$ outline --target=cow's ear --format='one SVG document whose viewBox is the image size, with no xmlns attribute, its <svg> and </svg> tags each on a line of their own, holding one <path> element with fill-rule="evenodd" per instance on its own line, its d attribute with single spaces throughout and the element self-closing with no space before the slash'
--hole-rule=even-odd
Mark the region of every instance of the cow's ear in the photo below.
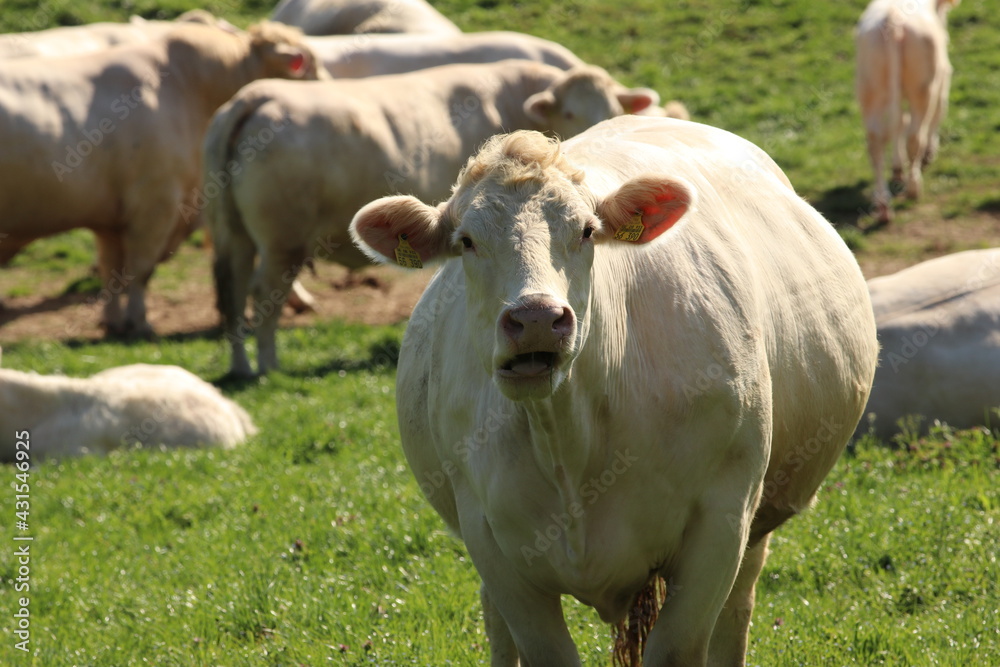
<svg viewBox="0 0 1000 667">
<path fill-rule="evenodd" d="M 555 95 L 551 90 L 545 90 L 530 96 L 524 103 L 523 109 L 528 118 L 537 124 L 544 125 L 556 108 L 557 102 Z"/>
<path fill-rule="evenodd" d="M 276 56 L 279 62 L 284 75 L 289 78 L 296 79 L 309 78 L 310 65 L 314 59 L 311 52 L 295 46 L 282 44 L 276 50 Z"/>
<path fill-rule="evenodd" d="M 691 187 L 680 181 L 660 176 L 641 176 L 628 181 L 599 203 L 597 212 L 604 225 L 599 240 L 613 239 L 641 244 L 650 242 L 671 228 L 694 206 L 694 193 Z"/>
<path fill-rule="evenodd" d="M 411 196 L 390 196 L 373 201 L 361 208 L 354 217 L 350 225 L 351 236 L 357 246 L 376 262 L 395 264 L 408 268 L 420 268 L 424 263 L 452 255 L 451 240 L 452 227 L 443 220 L 444 203 L 434 208 Z"/>
<path fill-rule="evenodd" d="M 658 106 L 660 102 L 659 94 L 654 90 L 647 88 L 633 88 L 620 90 L 616 95 L 619 102 L 627 114 L 635 114 L 649 107 Z"/>
</svg>

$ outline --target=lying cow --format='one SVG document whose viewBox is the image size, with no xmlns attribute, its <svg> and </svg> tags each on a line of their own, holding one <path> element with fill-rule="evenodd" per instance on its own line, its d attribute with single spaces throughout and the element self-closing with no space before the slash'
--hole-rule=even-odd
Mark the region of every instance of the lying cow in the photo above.
<svg viewBox="0 0 1000 667">
<path fill-rule="evenodd" d="M 18 433 L 29 433 L 28 460 L 36 462 L 48 457 L 107 452 L 120 447 L 140 444 L 178 447 L 211 446 L 233 447 L 257 431 L 251 419 L 241 407 L 221 394 L 215 387 L 180 367 L 137 364 L 109 369 L 87 378 L 41 375 L 0 368 L 0 462 L 16 461 Z"/>
<path fill-rule="evenodd" d="M 181 15 L 174 21 L 148 21 L 134 15 L 128 23 L 103 22 L 77 26 L 67 26 L 31 32 L 6 34 L 0 35 L 0 60 L 27 57 L 61 57 L 101 51 L 114 46 L 146 42 L 161 37 L 176 27 L 179 22 L 192 22 L 213 25 L 236 32 L 235 27 L 223 19 L 217 18 L 203 10 L 192 10 Z"/>
<path fill-rule="evenodd" d="M 538 61 L 566 70 L 586 64 L 567 48 L 557 43 L 530 35 L 514 32 L 497 31 L 448 35 L 410 34 L 391 34 L 360 37 L 339 35 L 306 38 L 306 42 L 330 74 L 337 78 L 356 78 L 408 72 L 453 63 L 489 63 L 512 58 Z"/>
<path fill-rule="evenodd" d="M 580 665 L 580 660 L 561 613 L 560 595 L 574 595 L 612 623 L 621 621 L 656 576 L 671 582 L 671 592 L 647 638 L 646 665 L 743 665 L 754 592 L 771 531 L 807 506 L 851 435 L 865 405 L 877 359 L 876 331 L 863 277 L 853 256 L 826 221 L 793 191 L 783 173 L 760 149 L 722 130 L 683 121 L 627 116 L 606 122 L 561 145 L 531 131 L 494 137 L 467 163 L 449 200 L 435 207 L 409 196 L 384 197 L 360 209 L 350 225 L 355 241 L 376 260 L 392 263 L 396 257 L 445 262 L 414 309 L 400 352 L 396 393 L 400 432 L 408 463 L 433 507 L 465 543 L 482 580 L 482 600 L 493 665 Z M 636 646 L 619 644 L 620 654 L 634 654 Z"/>
<path fill-rule="evenodd" d="M 876 436 L 888 441 L 897 432 L 899 421 L 912 414 L 923 418 L 923 429 L 936 419 L 958 428 L 999 424 L 1000 418 L 993 410 L 1000 407 L 1000 248 L 960 252 L 924 262 L 888 276 L 870 279 L 868 283 L 882 347 L 881 358 L 866 411 L 871 421 L 863 420 L 858 430 L 862 433 L 873 427 Z"/>
<path fill-rule="evenodd" d="M 7 235 L 0 247 L 0 265 L 31 240 L 78 227 L 92 228 L 98 238 L 99 264 L 108 295 L 103 321 L 111 332 L 148 333 L 144 301 L 145 286 L 158 262 L 168 256 L 197 220 L 190 215 L 199 179 L 203 136 L 214 111 L 248 82 L 261 77 L 317 78 L 316 61 L 296 30 L 276 23 L 256 26 L 247 33 L 234 34 L 213 26 L 179 25 L 162 39 L 66 59 L 30 58 L 0 63 L 0 200 L 0 233 Z M 128 296 L 127 311 L 121 312 L 120 294 Z"/>
<path fill-rule="evenodd" d="M 431 33 L 444 35 L 461 33 L 458 27 L 424 0 L 282 0 L 272 13 L 272 20 L 299 27 L 308 35 L 326 35 L 359 33 Z"/>
<path fill-rule="evenodd" d="M 856 91 L 865 126 L 868 151 L 875 177 L 874 198 L 876 220 L 886 224 L 892 217 L 891 198 L 884 167 L 884 155 L 887 145 L 893 153 L 893 179 L 900 182 L 905 168 L 905 193 L 910 198 L 918 198 L 922 189 L 922 171 L 937 153 L 939 142 L 939 126 L 946 112 L 952 69 L 948 56 L 947 14 L 960 0 L 874 0 L 860 17 L 856 33 Z M 904 97 L 909 107 L 908 121 L 901 108 Z"/>
<path fill-rule="evenodd" d="M 509 60 L 494 64 L 452 65 L 402 75 L 317 83 L 262 81 L 246 87 L 216 115 L 205 141 L 205 220 L 215 240 L 215 280 L 224 329 L 233 351 L 231 372 L 239 376 L 253 373 L 243 345 L 249 333 L 243 315 L 257 252 L 261 255 L 253 281 L 260 372 L 278 367 L 274 338 L 281 307 L 302 264 L 316 254 L 354 269 L 368 263 L 351 243 L 348 228 L 352 214 L 373 198 L 395 192 L 412 192 L 431 199 L 446 197 L 455 172 L 487 137 L 512 128 L 546 129 L 568 137 L 601 120 L 658 102 L 655 93 L 647 89 L 627 89 L 598 67 L 585 67 L 567 71 L 534 62 Z"/>
</svg>

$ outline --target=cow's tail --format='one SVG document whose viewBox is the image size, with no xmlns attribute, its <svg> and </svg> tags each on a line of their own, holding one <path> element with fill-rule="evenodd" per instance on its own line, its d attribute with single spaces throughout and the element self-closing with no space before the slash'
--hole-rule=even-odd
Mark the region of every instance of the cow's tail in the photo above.
<svg viewBox="0 0 1000 667">
<path fill-rule="evenodd" d="M 649 634 L 657 619 L 659 612 L 667 597 L 667 588 L 665 580 L 655 573 L 639 593 L 627 617 L 613 627 L 614 644 L 613 651 L 613 667 L 639 667 L 642 663 L 642 656 Z"/>
<path fill-rule="evenodd" d="M 237 160 L 236 147 L 240 131 L 252 114 L 270 98 L 264 95 L 242 95 L 230 100 L 216 112 L 207 131 L 203 147 L 203 164 L 200 200 L 203 205 L 203 217 L 206 228 L 211 237 L 214 257 L 213 272 L 217 297 L 217 307 L 224 321 L 241 314 L 245 304 L 234 304 L 233 286 L 235 278 L 232 271 L 231 256 L 234 237 L 246 234 L 241 214 L 233 196 L 232 187 L 233 178 L 242 166 Z"/>
<path fill-rule="evenodd" d="M 904 32 L 903 24 L 904 20 L 899 8 L 895 6 L 891 6 L 888 11 L 883 33 L 883 42 L 886 49 L 889 100 L 888 105 L 888 144 L 893 156 L 896 156 L 901 129 L 908 125 L 907 121 L 902 115 L 902 44 Z M 894 174 L 895 180 L 901 178 L 901 174 Z"/>
</svg>

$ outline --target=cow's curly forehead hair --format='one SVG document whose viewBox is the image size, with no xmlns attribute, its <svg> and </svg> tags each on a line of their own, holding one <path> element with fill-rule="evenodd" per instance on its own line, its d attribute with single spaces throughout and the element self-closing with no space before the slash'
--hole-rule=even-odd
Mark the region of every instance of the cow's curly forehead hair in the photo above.
<svg viewBox="0 0 1000 667">
<path fill-rule="evenodd" d="M 524 130 L 493 137 L 486 142 L 479 152 L 468 161 L 459 176 L 455 191 L 469 187 L 489 176 L 493 176 L 502 187 L 528 182 L 543 182 L 548 179 L 547 172 L 553 169 L 564 174 L 573 183 L 583 182 L 584 172 L 570 164 L 561 152 L 559 142 L 538 132 Z"/>
<path fill-rule="evenodd" d="M 262 21 L 249 27 L 247 31 L 253 46 L 269 44 L 289 44 L 298 45 L 303 43 L 303 33 L 299 28 L 272 21 Z"/>
</svg>

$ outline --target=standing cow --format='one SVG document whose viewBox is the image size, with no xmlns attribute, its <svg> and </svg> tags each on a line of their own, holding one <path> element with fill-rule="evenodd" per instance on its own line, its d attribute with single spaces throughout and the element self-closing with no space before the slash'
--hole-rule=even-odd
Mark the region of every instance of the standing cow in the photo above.
<svg viewBox="0 0 1000 667">
<path fill-rule="evenodd" d="M 433 199 L 446 197 L 455 173 L 482 142 L 495 133 L 521 128 L 544 129 L 568 137 L 604 119 L 654 104 L 658 97 L 651 89 L 627 89 L 600 68 L 587 66 L 568 71 L 531 61 L 508 60 L 490 64 L 450 65 L 407 74 L 329 82 L 262 81 L 246 87 L 218 112 L 205 139 L 204 187 L 208 201 L 204 216 L 215 241 L 215 278 L 224 330 L 233 352 L 231 372 L 242 377 L 253 373 L 243 345 L 248 334 L 244 311 L 252 279 L 260 372 L 278 367 L 274 338 L 281 309 L 302 265 L 316 254 L 353 269 L 368 264 L 364 256 L 352 245 L 348 231 L 351 216 L 366 203 L 382 195 L 401 192 Z M 261 255 L 255 271 L 255 254 Z"/>
<path fill-rule="evenodd" d="M 296 29 L 278 24 L 263 24 L 239 35 L 210 25 L 179 25 L 162 38 L 71 58 L 27 58 L 0 63 L 0 201 L 1 265 L 34 239 L 80 227 L 92 229 L 97 237 L 99 265 L 108 296 L 103 319 L 110 332 L 149 333 L 144 302 L 145 287 L 155 268 L 191 230 L 194 197 L 199 182 L 202 139 L 214 111 L 244 85 L 261 77 L 317 78 L 317 63 Z M 127 311 L 121 312 L 120 294 L 128 295 Z"/>
<path fill-rule="evenodd" d="M 722 130 L 676 120 L 625 116 L 606 122 L 561 145 L 531 131 L 495 137 L 466 165 L 448 202 L 432 207 L 411 196 L 384 197 L 360 209 L 350 226 L 357 243 L 379 261 L 414 252 L 422 261 L 445 260 L 413 312 L 400 352 L 397 386 L 398 420 L 407 461 L 432 505 L 465 543 L 483 581 L 482 600 L 494 666 L 581 664 L 563 618 L 559 597 L 567 593 L 596 608 L 604 621 L 620 622 L 652 578 L 659 576 L 674 584 L 645 645 L 647 666 L 743 665 L 757 579 L 771 531 L 808 505 L 859 421 L 878 358 L 875 327 L 864 280 L 853 256 L 824 219 L 794 193 L 783 173 L 760 149 Z"/>
<path fill-rule="evenodd" d="M 998 423 L 993 410 L 1000 407 L 1000 249 L 983 249 L 956 253 L 924 262 L 891 275 L 870 279 L 868 283 L 882 348 L 881 360 L 866 410 L 869 416 L 859 427 L 860 433 L 872 428 L 878 437 L 887 440 L 897 433 L 899 420 L 911 415 L 924 417 L 924 427 L 937 419 L 959 429 Z"/>
<path fill-rule="evenodd" d="M 900 182 L 905 168 L 905 192 L 909 198 L 918 198 L 922 190 L 922 172 L 938 151 L 940 124 L 946 112 L 952 69 L 948 56 L 947 14 L 960 0 L 873 0 L 859 19 L 856 34 L 857 67 L 856 91 L 865 126 L 868 151 L 875 177 L 874 202 L 877 222 L 888 223 L 892 218 L 891 198 L 884 167 L 884 155 L 887 145 L 893 153 L 893 179 Z M 902 109 L 902 98 L 907 101 L 909 109 L 908 120 Z"/>
</svg>

